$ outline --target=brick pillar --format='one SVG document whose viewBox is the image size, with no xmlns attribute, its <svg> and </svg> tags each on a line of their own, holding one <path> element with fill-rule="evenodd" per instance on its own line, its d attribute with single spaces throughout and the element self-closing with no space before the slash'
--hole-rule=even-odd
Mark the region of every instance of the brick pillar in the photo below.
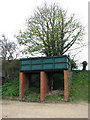
<svg viewBox="0 0 90 120">
<path fill-rule="evenodd" d="M 21 100 L 25 92 L 28 87 L 28 79 L 26 74 L 22 72 L 20 72 L 19 79 L 19 97 Z"/>
<path fill-rule="evenodd" d="M 67 101 L 69 96 L 68 81 L 68 70 L 64 70 L 64 100 Z"/>
<path fill-rule="evenodd" d="M 48 83 L 47 74 L 44 72 L 40 72 L 40 100 L 43 101 L 45 96 L 48 92 Z"/>
</svg>

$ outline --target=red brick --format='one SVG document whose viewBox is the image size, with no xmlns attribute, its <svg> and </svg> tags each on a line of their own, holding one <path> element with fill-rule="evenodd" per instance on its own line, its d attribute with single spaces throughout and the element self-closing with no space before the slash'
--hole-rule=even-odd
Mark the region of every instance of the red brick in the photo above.
<svg viewBox="0 0 90 120">
<path fill-rule="evenodd" d="M 44 98 L 48 92 L 48 83 L 47 74 L 44 72 L 40 72 L 40 100 L 43 101 L 44 99 Z"/>
<path fill-rule="evenodd" d="M 68 81 L 68 70 L 64 70 L 64 100 L 67 101 L 69 96 Z"/>
<path fill-rule="evenodd" d="M 25 73 L 21 72 L 20 71 L 19 82 L 19 97 L 21 100 L 25 92 L 28 87 L 28 79 Z"/>
</svg>

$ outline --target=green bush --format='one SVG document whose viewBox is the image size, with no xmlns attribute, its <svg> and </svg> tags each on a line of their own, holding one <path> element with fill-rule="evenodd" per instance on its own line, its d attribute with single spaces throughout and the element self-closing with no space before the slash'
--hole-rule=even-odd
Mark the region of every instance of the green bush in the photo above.
<svg viewBox="0 0 90 120">
<path fill-rule="evenodd" d="M 5 88 L 3 91 L 2 89 L 2 96 L 6 96 L 13 97 L 19 96 L 19 92 L 18 89 L 12 88 L 8 88 L 6 92 Z"/>
<path fill-rule="evenodd" d="M 28 95 L 33 94 L 37 93 L 35 94 L 40 93 L 40 88 L 32 87 L 33 88 L 28 88 L 30 89 L 26 90 L 24 96 L 30 96 Z"/>
<path fill-rule="evenodd" d="M 7 87 L 11 86 L 13 84 L 8 82 L 3 85 L 4 88 Z"/>
<path fill-rule="evenodd" d="M 13 97 L 19 96 L 19 79 L 15 78 L 17 79 L 14 79 L 11 81 L 7 83 L 4 83 L 4 85 L 2 85 L 2 96 L 6 96 Z"/>
<path fill-rule="evenodd" d="M 31 92 L 31 90 L 29 89 L 25 91 L 24 96 L 28 96 Z"/>
</svg>

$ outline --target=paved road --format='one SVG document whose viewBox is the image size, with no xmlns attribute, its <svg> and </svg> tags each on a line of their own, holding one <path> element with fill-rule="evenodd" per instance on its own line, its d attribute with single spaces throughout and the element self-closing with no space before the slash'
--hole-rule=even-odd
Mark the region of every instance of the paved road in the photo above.
<svg viewBox="0 0 90 120">
<path fill-rule="evenodd" d="M 27 102 L 13 101 L 7 100 L 3 100 L 2 103 L 2 117 L 5 118 L 88 118 L 88 104 L 83 102 L 77 104 L 73 103 L 74 104 L 68 103 L 55 103 L 57 104 L 53 103 L 35 103 L 29 102 L 31 103 Z"/>
</svg>

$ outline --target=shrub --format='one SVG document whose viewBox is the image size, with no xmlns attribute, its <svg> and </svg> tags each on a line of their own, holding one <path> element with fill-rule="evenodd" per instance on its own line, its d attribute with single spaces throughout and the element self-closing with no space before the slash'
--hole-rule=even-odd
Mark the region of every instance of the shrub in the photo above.
<svg viewBox="0 0 90 120">
<path fill-rule="evenodd" d="M 3 86 L 2 84 L 2 96 L 6 96 L 13 97 L 19 96 L 19 79 L 15 79 L 11 81 L 10 79 L 10 82 L 6 83 L 5 82 Z"/>
<path fill-rule="evenodd" d="M 82 70 L 86 70 L 87 62 L 88 61 L 83 61 L 82 63 L 83 67 Z"/>
</svg>

